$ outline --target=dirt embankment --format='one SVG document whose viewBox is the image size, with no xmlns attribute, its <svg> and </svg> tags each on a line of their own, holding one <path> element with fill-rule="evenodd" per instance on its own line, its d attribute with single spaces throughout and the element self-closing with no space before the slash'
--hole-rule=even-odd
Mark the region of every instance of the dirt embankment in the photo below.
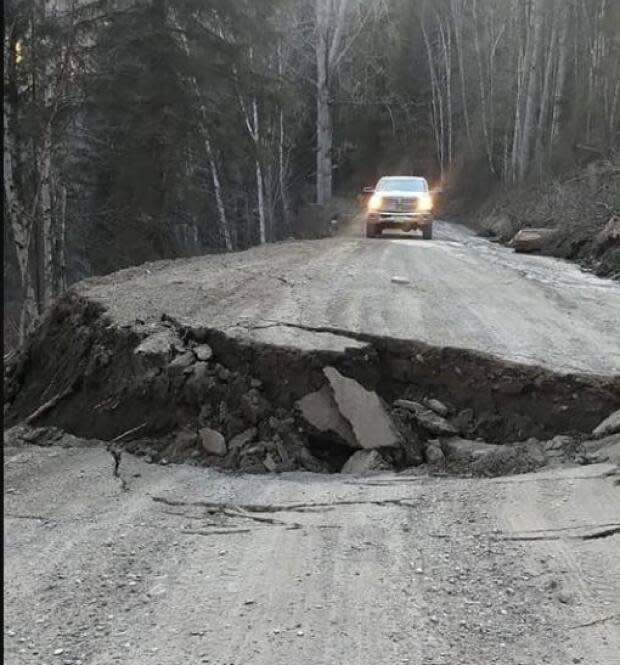
<svg viewBox="0 0 620 665">
<path fill-rule="evenodd" d="M 599 276 L 620 279 L 620 164 L 605 161 L 592 163 L 561 178 L 539 185 L 529 185 L 496 194 L 488 199 L 477 211 L 466 216 L 465 221 L 482 234 L 492 237 L 503 243 L 509 243 L 521 229 L 549 229 L 536 252 L 576 261 Z"/>
<path fill-rule="evenodd" d="M 560 375 L 540 368 L 503 362 L 481 353 L 334 330 L 299 329 L 299 333 L 343 339 L 342 350 L 326 347 L 306 351 L 231 337 L 215 328 L 183 326 L 165 314 L 158 322 L 120 326 L 109 321 L 102 307 L 71 292 L 55 307 L 21 353 L 5 367 L 5 421 L 7 426 L 28 425 L 57 428 L 80 437 L 102 440 L 157 461 L 183 461 L 254 472 L 302 469 L 326 472 L 412 467 L 425 463 L 443 469 L 491 474 L 530 470 L 563 453 L 574 455 L 593 428 L 620 406 L 620 376 Z M 26 440 L 59 439 L 45 429 L 23 433 Z M 489 454 L 490 466 L 479 465 L 478 459 Z"/>
</svg>

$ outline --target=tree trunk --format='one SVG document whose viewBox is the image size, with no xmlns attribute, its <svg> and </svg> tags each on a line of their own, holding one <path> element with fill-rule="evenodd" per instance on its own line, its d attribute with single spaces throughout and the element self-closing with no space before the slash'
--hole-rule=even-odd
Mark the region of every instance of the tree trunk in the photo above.
<svg viewBox="0 0 620 665">
<path fill-rule="evenodd" d="M 266 222 L 264 194 L 264 186 L 262 168 L 259 159 L 256 162 L 256 176 L 257 196 L 259 220 L 259 240 L 260 244 L 266 244 Z"/>
<path fill-rule="evenodd" d="M 67 283 L 66 276 L 66 219 L 67 197 L 67 189 L 63 184 L 57 188 L 59 201 L 57 205 L 58 217 L 58 229 L 56 247 L 57 277 L 57 283 L 56 290 L 58 294 L 62 293 L 66 288 Z"/>
<path fill-rule="evenodd" d="M 539 173 L 539 177 L 542 177 L 543 159 L 544 152 L 543 145 L 543 137 L 545 136 L 551 101 L 552 77 L 555 59 L 555 54 L 557 43 L 557 26 L 554 16 L 551 16 L 552 25 L 546 64 L 545 69 L 543 86 L 539 110 L 537 126 L 535 154 L 535 161 L 537 165 Z"/>
<path fill-rule="evenodd" d="M 323 0 L 316 0 L 317 41 L 316 46 L 317 84 L 317 152 L 316 198 L 319 205 L 326 205 L 331 201 L 332 193 L 332 156 L 331 156 L 333 137 L 332 123 L 329 94 L 329 52 L 327 40 L 329 25 L 328 8 Z"/>
<path fill-rule="evenodd" d="M 11 97 L 12 86 L 10 84 L 11 76 L 14 72 L 14 42 L 10 34 L 5 34 L 3 49 L 4 81 L 3 127 L 3 177 L 5 210 L 12 232 L 20 280 L 22 302 L 21 306 L 19 330 L 19 341 L 21 345 L 37 317 L 36 300 L 31 278 L 30 254 L 32 235 L 32 218 L 25 209 L 15 176 L 15 170 L 18 148 L 16 139 L 13 101 Z"/>
<path fill-rule="evenodd" d="M 424 18 L 426 7 L 426 2 L 422 5 L 421 26 L 422 32 L 427 54 L 431 84 L 432 120 L 432 124 L 435 140 L 438 163 L 439 161 L 441 182 L 443 182 L 445 177 L 444 132 L 443 106 L 434 63 L 434 57 Z"/>
<path fill-rule="evenodd" d="M 570 6 L 568 2 L 563 2 L 561 6 L 560 25 L 558 41 L 558 60 L 552 111 L 550 147 L 555 141 L 559 133 L 562 117 L 562 111 L 563 95 L 567 72 L 568 50 L 568 40 L 569 18 Z"/>
<path fill-rule="evenodd" d="M 284 149 L 285 143 L 285 132 L 284 111 L 280 109 L 279 118 L 279 127 L 278 174 L 278 178 L 284 225 L 288 233 L 290 230 L 290 214 L 286 181 L 287 180 Z"/>
<path fill-rule="evenodd" d="M 228 251 L 233 251 L 233 244 L 222 195 L 219 175 L 215 159 L 210 140 L 204 128 L 205 136 L 205 147 L 209 162 L 211 172 L 219 218 L 221 231 L 224 237 L 225 246 Z"/>
<path fill-rule="evenodd" d="M 463 7 L 460 0 L 451 0 L 451 7 L 454 26 L 454 32 L 457 51 L 457 57 L 459 69 L 459 75 L 461 87 L 461 94 L 465 126 L 467 139 L 470 150 L 473 152 L 473 142 L 471 130 L 471 124 L 468 107 L 463 52 Z"/>
<path fill-rule="evenodd" d="M 543 15 L 542 8 L 542 0 L 532 0 L 532 6 L 530 12 L 530 19 L 528 23 L 528 31 L 533 31 L 532 42 L 526 66 L 527 78 L 527 88 L 523 121 L 522 138 L 520 148 L 518 177 L 521 183 L 525 178 L 529 167 L 535 133 L 534 120 L 539 101 L 539 63 L 542 40 Z"/>
<path fill-rule="evenodd" d="M 44 312 L 52 305 L 54 298 L 54 235 L 52 201 L 52 128 L 50 122 L 46 127 L 39 159 L 40 177 L 40 205 L 42 262 L 41 305 Z"/>
<path fill-rule="evenodd" d="M 441 40 L 445 74 L 446 102 L 447 128 L 447 161 L 449 168 L 452 164 L 453 158 L 453 119 L 452 96 L 452 44 L 449 24 L 446 20 L 445 30 L 440 16 L 438 16 L 438 22 Z"/>
<path fill-rule="evenodd" d="M 523 104 L 524 91 L 526 80 L 526 70 L 527 54 L 529 53 L 531 38 L 531 32 L 526 29 L 525 39 L 523 44 L 520 37 L 521 31 L 521 21 L 519 16 L 520 10 L 520 0 L 514 0 L 513 10 L 514 14 L 514 33 L 517 46 L 516 51 L 517 72 L 516 81 L 516 95 L 513 128 L 513 135 L 511 161 L 511 182 L 516 183 L 518 179 L 518 175 L 520 148 L 522 140 L 522 130 Z M 526 15 L 525 20 L 527 24 L 528 17 Z"/>
<path fill-rule="evenodd" d="M 252 101 L 253 117 L 253 138 L 257 154 L 256 159 L 256 175 L 257 197 L 259 221 L 259 238 L 260 244 L 266 244 L 266 222 L 264 192 L 264 185 L 262 169 L 260 159 L 260 132 L 257 99 L 255 97 Z"/>
<path fill-rule="evenodd" d="M 481 103 L 481 121 L 487 159 L 491 173 L 495 173 L 493 158 L 492 144 L 489 132 L 486 95 L 485 76 L 479 32 L 477 5 L 477 0 L 472 0 L 472 8 L 474 27 L 474 43 L 478 68 L 480 97 Z"/>
<path fill-rule="evenodd" d="M 612 99 L 608 127 L 607 129 L 609 138 L 613 136 L 617 130 L 620 121 L 619 117 L 620 99 L 620 71 L 616 82 Z"/>
</svg>

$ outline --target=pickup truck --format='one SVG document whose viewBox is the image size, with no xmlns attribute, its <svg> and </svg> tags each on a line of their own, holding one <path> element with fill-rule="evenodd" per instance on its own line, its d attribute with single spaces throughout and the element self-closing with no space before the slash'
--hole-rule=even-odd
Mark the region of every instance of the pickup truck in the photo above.
<svg viewBox="0 0 620 665">
<path fill-rule="evenodd" d="M 404 176 L 382 177 L 374 188 L 365 188 L 363 192 L 373 194 L 368 201 L 366 217 L 366 237 L 374 237 L 379 236 L 384 229 L 399 229 L 404 231 L 421 230 L 424 239 L 432 239 L 433 217 L 433 201 L 426 179 L 422 177 Z"/>
</svg>

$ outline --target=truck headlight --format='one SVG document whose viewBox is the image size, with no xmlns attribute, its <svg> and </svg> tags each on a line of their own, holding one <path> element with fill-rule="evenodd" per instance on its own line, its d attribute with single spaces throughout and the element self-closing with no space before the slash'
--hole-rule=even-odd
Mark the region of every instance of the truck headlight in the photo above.
<svg viewBox="0 0 620 665">
<path fill-rule="evenodd" d="M 420 198 L 418 202 L 418 210 L 425 212 L 430 212 L 433 208 L 433 201 L 431 196 L 427 194 Z"/>
<path fill-rule="evenodd" d="M 373 194 L 369 200 L 368 205 L 368 211 L 375 211 L 380 209 L 382 205 L 382 196 L 378 194 Z"/>
</svg>

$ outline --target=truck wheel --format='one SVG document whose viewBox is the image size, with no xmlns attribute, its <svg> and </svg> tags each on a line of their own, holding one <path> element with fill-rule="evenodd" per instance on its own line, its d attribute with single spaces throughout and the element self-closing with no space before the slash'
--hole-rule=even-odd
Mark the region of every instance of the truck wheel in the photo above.
<svg viewBox="0 0 620 665">
<path fill-rule="evenodd" d="M 423 239 L 432 239 L 432 223 L 427 225 L 422 228 L 422 235 Z"/>
<path fill-rule="evenodd" d="M 366 237 L 371 238 L 377 237 L 378 234 L 377 225 L 373 223 L 367 223 L 366 226 Z"/>
</svg>

